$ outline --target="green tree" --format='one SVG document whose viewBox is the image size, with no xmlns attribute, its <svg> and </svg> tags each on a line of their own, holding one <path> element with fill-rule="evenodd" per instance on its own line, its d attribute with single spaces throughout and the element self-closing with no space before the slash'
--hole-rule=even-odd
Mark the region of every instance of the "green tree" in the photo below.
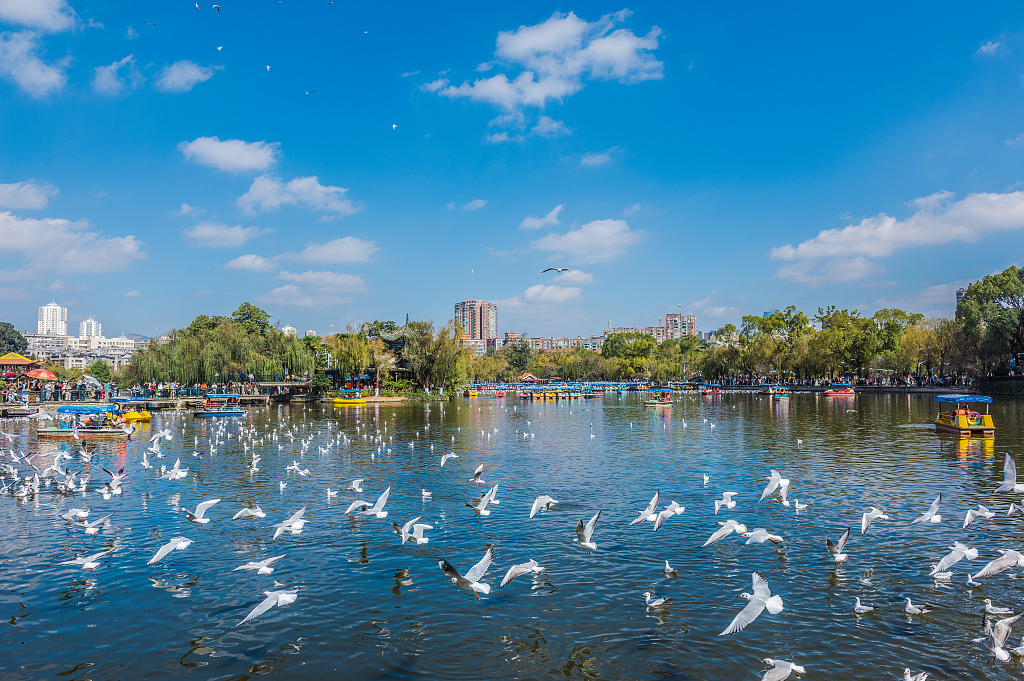
<svg viewBox="0 0 1024 681">
<path fill-rule="evenodd" d="M 247 302 L 243 302 L 232 315 L 232 321 L 243 329 L 246 333 L 266 336 L 271 329 L 270 316 L 267 312 Z"/>
<path fill-rule="evenodd" d="M 381 321 L 375 320 L 373 323 L 368 325 L 367 335 L 371 337 L 377 337 L 385 333 L 391 333 L 397 330 L 400 327 L 393 321 Z"/>
<path fill-rule="evenodd" d="M 87 373 L 102 383 L 108 383 L 112 380 L 112 376 L 109 365 L 102 361 L 96 361 L 89 365 Z"/>
<path fill-rule="evenodd" d="M 11 352 L 22 353 L 26 350 L 28 345 L 27 341 L 21 333 L 16 330 L 12 323 L 6 322 L 0 322 L 0 355 Z"/>
<path fill-rule="evenodd" d="M 533 353 L 526 338 L 518 338 L 502 346 L 501 351 L 509 365 L 516 373 L 516 378 L 525 371 L 531 360 Z"/>
<path fill-rule="evenodd" d="M 1024 353 L 1024 268 L 1012 266 L 1002 272 L 986 276 L 981 280 L 970 285 L 957 307 L 956 318 L 962 325 L 967 336 L 980 342 L 988 342 L 991 353 L 1003 356 L 1007 353 Z"/>
</svg>

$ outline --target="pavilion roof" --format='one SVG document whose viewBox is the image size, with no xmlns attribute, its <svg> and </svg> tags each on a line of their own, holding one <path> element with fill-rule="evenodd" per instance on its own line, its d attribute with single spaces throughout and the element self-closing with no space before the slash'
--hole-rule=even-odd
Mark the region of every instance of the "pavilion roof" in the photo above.
<svg viewBox="0 0 1024 681">
<path fill-rule="evenodd" d="M 38 360 L 32 360 L 14 352 L 10 352 L 0 357 L 0 366 L 37 366 L 42 364 L 42 362 Z"/>
</svg>

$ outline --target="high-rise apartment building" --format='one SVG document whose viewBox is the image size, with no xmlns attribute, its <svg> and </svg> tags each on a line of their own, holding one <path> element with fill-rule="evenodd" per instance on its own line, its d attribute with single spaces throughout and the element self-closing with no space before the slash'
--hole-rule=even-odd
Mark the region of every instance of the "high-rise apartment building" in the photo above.
<svg viewBox="0 0 1024 681">
<path fill-rule="evenodd" d="M 956 292 L 956 301 L 958 305 L 961 302 L 966 294 L 967 289 L 963 288 L 959 288 Z"/>
<path fill-rule="evenodd" d="M 669 339 L 679 339 L 686 335 L 697 335 L 695 315 L 691 314 L 673 313 L 667 313 L 665 318 L 666 336 Z"/>
<path fill-rule="evenodd" d="M 39 308 L 38 309 L 38 315 L 37 334 L 67 336 L 67 308 L 62 307 L 54 302 Z"/>
<path fill-rule="evenodd" d="M 497 338 L 497 305 L 480 300 L 469 300 L 455 305 L 455 320 L 462 328 L 466 338 L 474 340 L 484 340 Z"/>
<path fill-rule="evenodd" d="M 87 320 L 81 321 L 79 329 L 79 338 L 98 337 L 102 337 L 102 324 L 90 316 Z"/>
</svg>

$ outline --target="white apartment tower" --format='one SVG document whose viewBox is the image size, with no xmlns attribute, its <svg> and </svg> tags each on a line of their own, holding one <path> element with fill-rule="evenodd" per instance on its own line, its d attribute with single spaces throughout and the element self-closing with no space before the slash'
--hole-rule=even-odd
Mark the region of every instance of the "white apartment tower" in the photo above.
<svg viewBox="0 0 1024 681">
<path fill-rule="evenodd" d="M 79 334 L 79 338 L 102 337 L 102 324 L 91 316 L 86 320 L 85 320 L 80 323 Z"/>
<path fill-rule="evenodd" d="M 43 335 L 56 335 L 67 336 L 67 308 L 62 307 L 54 302 L 51 303 L 38 308 L 38 316 L 37 333 Z"/>
</svg>

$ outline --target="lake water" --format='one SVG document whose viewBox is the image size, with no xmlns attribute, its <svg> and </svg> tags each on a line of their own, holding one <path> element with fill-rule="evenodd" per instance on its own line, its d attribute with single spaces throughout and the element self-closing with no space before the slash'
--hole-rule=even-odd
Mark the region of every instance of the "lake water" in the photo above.
<svg viewBox="0 0 1024 681">
<path fill-rule="evenodd" d="M 297 405 L 254 409 L 247 418 L 218 423 L 180 414 L 157 414 L 130 442 L 89 444 L 92 462 L 71 461 L 68 468 L 92 472 L 94 489 L 108 477 L 100 468 L 127 470 L 124 493 L 105 502 L 97 492 L 63 498 L 52 485 L 26 501 L 0 495 L 0 679 L 244 679 L 265 674 L 284 679 L 757 679 L 765 656 L 805 665 L 808 679 L 898 679 L 905 665 L 939 679 L 1020 679 L 1019 658 L 1002 665 L 969 639 L 983 635 L 982 598 L 1020 611 L 1022 584 L 1006 571 L 969 590 L 963 582 L 1004 548 L 1024 549 L 1024 519 L 1004 515 L 1013 495 L 993 495 L 1007 450 L 1023 464 L 1024 402 L 995 402 L 996 442 L 962 441 L 933 432 L 934 402 L 928 396 L 884 395 L 837 399 L 801 393 L 781 402 L 747 393 L 720 397 L 678 396 L 672 409 L 645 409 L 639 396 L 613 396 L 587 402 L 530 403 L 481 397 L 442 404 L 341 408 Z M 781 615 L 764 614 L 736 636 L 717 636 L 743 607 L 754 569 L 786 603 Z M 180 457 L 190 476 L 171 483 L 139 465 L 150 433 L 166 427 L 175 432 L 156 468 Z M 482 600 L 448 582 L 437 563 L 444 558 L 465 573 L 489 547 L 496 553 Z M 700 546 L 727 517 L 781 535 L 785 544 L 745 545 L 735 534 L 706 549 Z M 950 586 L 933 583 L 927 572 L 956 539 L 980 550 L 979 560 L 958 563 Z M 649 522 L 627 527 L 656 491 L 687 508 L 654 533 Z M 15 450 L 53 454 L 80 445 L 36 440 L 33 425 L 7 420 L 1 429 L 16 436 Z M 793 481 L 788 497 L 809 505 L 799 514 L 773 501 L 757 502 L 772 466 Z M 297 590 L 297 600 L 235 628 L 268 589 Z M 56 515 L 72 507 L 89 508 L 91 520 L 112 512 L 111 525 L 92 537 Z M 401 544 L 389 525 L 416 517 L 434 526 L 427 545 Z M 371 502 L 390 485 L 387 520 L 343 515 L 353 498 Z M 592 556 L 573 543 L 575 523 L 601 510 Z M 273 538 L 272 526 L 307 504 L 303 533 Z M 464 506 L 497 481 L 500 502 L 483 518 Z M 546 569 L 497 588 L 508 566 L 534 558 Z M 205 529 L 187 521 L 182 509 L 219 497 Z M 824 548 L 853 526 L 845 566 L 837 569 Z M 232 569 L 244 563 L 287 553 L 270 576 Z M 93 572 L 56 563 L 114 547 Z M 147 567 L 156 550 L 176 535 L 195 543 Z M 941 492 L 943 523 L 910 525 Z M 874 504 L 893 517 L 860 534 L 860 515 Z M 999 514 L 961 530 L 964 513 L 981 503 Z M 560 501 L 555 508 L 528 520 L 532 500 L 543 493 Z M 737 492 L 735 508 L 715 516 L 713 502 L 724 490 Z M 908 596 L 935 611 L 908 619 L 901 600 Z M 268 517 L 230 520 L 236 511 L 254 502 Z M 877 610 L 860 618 L 851 611 L 855 595 Z M 646 609 L 644 591 L 669 599 L 663 608 Z M 263 457 L 258 474 L 246 469 L 253 448 Z M 365 478 L 361 496 L 344 490 L 352 478 Z M 473 469 L 482 462 L 486 486 L 471 482 Z M 388 438 L 381 451 L 371 440 L 379 428 Z M 296 459 L 309 477 L 284 471 Z M 674 578 L 662 574 L 665 559 L 679 570 Z M 442 452 L 459 454 L 440 469 Z M 329 501 L 325 488 L 343 490 Z"/>
</svg>

